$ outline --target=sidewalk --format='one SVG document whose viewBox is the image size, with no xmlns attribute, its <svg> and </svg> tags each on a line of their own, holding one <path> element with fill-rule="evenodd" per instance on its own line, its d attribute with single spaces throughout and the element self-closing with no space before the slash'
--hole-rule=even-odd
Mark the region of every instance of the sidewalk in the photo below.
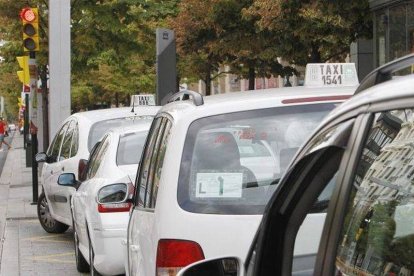
<svg viewBox="0 0 414 276">
<path fill-rule="evenodd" d="M 37 218 L 37 205 L 31 205 L 32 201 L 32 173 L 31 168 L 26 168 L 25 163 L 25 151 L 23 147 L 23 137 L 16 133 L 12 143 L 13 148 L 8 153 L 6 161 L 0 179 L 0 235 L 1 239 L 0 248 L 0 276 L 27 275 L 81 275 L 76 271 L 72 236 L 71 229 L 63 234 L 49 234 L 44 231 L 40 225 Z M 39 187 L 39 194 L 41 191 L 41 187 Z"/>
</svg>

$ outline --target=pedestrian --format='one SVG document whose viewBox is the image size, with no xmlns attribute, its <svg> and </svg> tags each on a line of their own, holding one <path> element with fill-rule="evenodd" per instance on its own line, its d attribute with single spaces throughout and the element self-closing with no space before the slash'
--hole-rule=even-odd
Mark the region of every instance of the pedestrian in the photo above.
<svg viewBox="0 0 414 276">
<path fill-rule="evenodd" d="M 11 145 L 9 144 L 5 141 L 5 137 L 7 129 L 7 124 L 4 119 L 0 117 L 0 150 L 2 150 L 2 147 L 3 143 L 8 146 L 8 149 L 11 149 Z"/>
</svg>

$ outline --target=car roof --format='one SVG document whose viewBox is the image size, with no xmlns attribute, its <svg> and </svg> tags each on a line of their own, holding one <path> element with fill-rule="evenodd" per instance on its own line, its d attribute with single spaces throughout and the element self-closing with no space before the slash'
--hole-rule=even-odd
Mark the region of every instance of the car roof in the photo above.
<svg viewBox="0 0 414 276">
<path fill-rule="evenodd" d="M 153 120 L 147 119 L 149 120 L 140 120 L 135 123 L 137 124 L 127 126 L 119 127 L 115 128 L 110 131 L 111 132 L 115 134 L 121 135 L 125 134 L 138 132 L 143 131 L 148 131 L 151 125 L 152 121 Z"/>
<path fill-rule="evenodd" d="M 207 115 L 220 114 L 236 111 L 249 110 L 264 108 L 269 108 L 277 106 L 284 106 L 288 104 L 281 101 L 289 99 L 293 99 L 326 97 L 342 95 L 347 96 L 352 96 L 357 86 L 339 87 L 308 87 L 301 86 L 297 87 L 291 87 L 267 89 L 228 93 L 203 97 L 204 104 L 197 106 L 194 105 L 191 100 L 181 101 L 175 101 L 163 106 L 158 113 L 166 113 L 174 118 L 185 117 L 194 113 Z M 294 105 L 305 104 L 307 103 L 298 101 L 291 104 Z M 211 110 L 214 106 L 214 111 Z M 326 99 L 321 101 L 326 101 Z"/>
<path fill-rule="evenodd" d="M 92 122 L 91 123 L 119 117 L 123 117 L 129 113 L 131 117 L 132 116 L 149 115 L 155 115 L 160 108 L 160 106 L 134 106 L 134 112 L 131 111 L 132 107 L 111 108 L 107 109 L 103 109 L 90 111 L 86 111 L 73 114 L 72 116 L 78 118 L 85 120 Z"/>
</svg>

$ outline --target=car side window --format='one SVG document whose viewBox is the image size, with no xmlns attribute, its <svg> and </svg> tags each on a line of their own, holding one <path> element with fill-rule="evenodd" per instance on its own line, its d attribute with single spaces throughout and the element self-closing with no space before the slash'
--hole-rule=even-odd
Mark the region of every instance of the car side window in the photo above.
<svg viewBox="0 0 414 276">
<path fill-rule="evenodd" d="M 64 124 L 55 137 L 52 145 L 49 149 L 48 153 L 47 153 L 50 158 L 54 162 L 58 161 L 58 159 L 61 147 L 62 142 L 69 123 L 68 121 L 66 124 Z"/>
<path fill-rule="evenodd" d="M 59 159 L 57 160 L 61 161 L 70 158 L 70 153 L 72 141 L 73 134 L 75 129 L 76 122 L 72 120 L 72 121 L 69 122 L 65 135 L 63 139 L 62 145 L 59 157 Z"/>
<path fill-rule="evenodd" d="M 77 152 L 78 152 L 79 144 L 79 129 L 77 121 L 75 124 L 73 135 L 71 147 L 70 153 L 70 157 L 76 156 Z"/>
<path fill-rule="evenodd" d="M 163 129 L 162 134 L 160 133 L 159 137 L 161 137 L 157 150 L 153 153 L 158 156 L 152 160 L 156 160 L 155 161 L 151 174 L 153 174 L 152 180 L 149 184 L 147 189 L 149 189 L 149 193 L 151 194 L 150 199 L 148 204 L 146 201 L 146 205 L 148 205 L 148 208 L 155 208 L 160 179 L 162 171 L 166 150 L 170 135 L 172 123 L 166 118 L 164 118 L 163 122 L 164 128 L 162 125 L 161 129 Z"/>
<path fill-rule="evenodd" d="M 148 194 L 147 185 L 151 163 L 153 162 L 152 158 L 157 138 L 158 137 L 161 125 L 162 117 L 157 117 L 153 122 L 149 133 L 139 169 L 139 173 L 137 178 L 137 182 L 135 186 L 137 189 L 138 193 L 135 198 L 135 205 L 143 207 L 145 202 L 147 197 L 149 198 Z"/>
<path fill-rule="evenodd" d="M 110 140 L 109 135 L 106 135 L 97 149 L 94 155 L 90 161 L 90 163 L 88 167 L 87 178 L 88 179 L 93 178 L 96 174 L 108 148 Z"/>
<path fill-rule="evenodd" d="M 414 139 L 414 109 L 396 110 L 376 114 L 361 155 L 359 159 L 350 194 L 337 250 L 336 263 L 337 274 L 357 275 L 412 275 L 414 271 L 414 151 L 413 143 Z"/>
</svg>

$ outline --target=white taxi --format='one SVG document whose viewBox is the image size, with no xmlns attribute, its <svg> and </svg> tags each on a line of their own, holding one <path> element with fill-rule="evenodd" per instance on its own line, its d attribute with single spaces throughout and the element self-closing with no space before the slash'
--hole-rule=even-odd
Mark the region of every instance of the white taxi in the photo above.
<svg viewBox="0 0 414 276">
<path fill-rule="evenodd" d="M 302 147 L 269 203 L 257 234 L 246 258 L 217 256 L 193 265 L 179 272 L 179 276 L 230 275 L 235 276 L 306 275 L 413 275 L 414 239 L 414 195 L 413 191 L 414 173 L 414 74 L 414 53 L 379 67 L 364 79 L 352 98 L 332 112 L 320 125 L 317 130 Z M 305 256 L 298 254 L 300 236 L 309 233 L 304 226 L 316 207 L 320 208 L 321 204 L 328 210 L 323 230 L 312 234 L 317 242 L 315 253 Z M 245 242 L 240 236 L 238 242 Z"/>
<path fill-rule="evenodd" d="M 275 190 L 279 179 L 286 169 L 299 147 L 328 113 L 337 105 L 352 96 L 356 86 L 336 87 L 298 87 L 262 90 L 226 94 L 204 97 L 195 92 L 185 91 L 174 96 L 169 104 L 161 108 L 151 127 L 136 180 L 134 202 L 128 229 L 126 273 L 130 275 L 175 275 L 182 267 L 202 259 L 225 255 L 236 256 L 244 260 L 255 233 L 260 223 L 265 206 Z M 315 214 L 305 225 L 311 233 L 318 227 L 322 227 L 325 214 Z M 303 254 L 314 252 L 317 241 L 313 241 L 312 235 L 306 235 L 301 242 Z"/>
<path fill-rule="evenodd" d="M 150 122 L 159 109 L 157 106 L 140 106 L 133 108 L 133 112 L 131 112 L 131 107 L 97 110 L 77 113 L 72 115 L 65 120 L 52 141 L 46 153 L 37 153 L 36 158 L 37 162 L 45 162 L 43 165 L 41 178 L 43 186 L 43 191 L 39 197 L 38 201 L 37 210 L 39 221 L 44 230 L 50 233 L 61 233 L 67 230 L 72 223 L 70 208 L 70 199 L 75 190 L 74 188 L 61 186 L 57 184 L 57 180 L 60 174 L 65 173 L 73 173 L 77 175 L 85 169 L 85 159 L 88 159 L 90 151 L 96 142 L 100 140 L 107 131 L 120 126 L 132 125 L 138 122 L 145 121 Z"/>
<path fill-rule="evenodd" d="M 58 184 L 67 187 L 73 187 L 77 189 L 72 198 L 72 208 L 76 264 L 79 272 L 89 272 L 93 275 L 96 271 L 105 275 L 116 275 L 124 273 L 124 264 L 121 240 L 125 238 L 129 218 L 130 200 L 134 192 L 133 180 L 134 182 L 138 165 L 151 122 L 144 122 L 133 126 L 116 129 L 107 133 L 91 153 L 86 172 L 86 180 L 81 183 L 77 181 L 74 174 L 66 173 L 59 176 Z"/>
</svg>

